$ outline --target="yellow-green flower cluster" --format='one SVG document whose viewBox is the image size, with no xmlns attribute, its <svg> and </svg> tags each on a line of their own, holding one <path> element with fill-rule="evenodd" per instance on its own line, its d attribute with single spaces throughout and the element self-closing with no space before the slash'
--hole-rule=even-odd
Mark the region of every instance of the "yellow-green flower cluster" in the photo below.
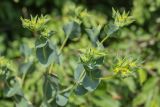
<svg viewBox="0 0 160 107">
<path fill-rule="evenodd" d="M 7 69 L 15 72 L 17 69 L 12 61 L 2 56 L 0 56 L 0 70 L 2 70 Z"/>
<path fill-rule="evenodd" d="M 6 75 L 6 68 L 7 70 L 10 65 L 9 59 L 8 61 L 6 58 L 2 57 L 0 57 L 0 80 L 4 79 L 5 76 L 3 75 Z"/>
<path fill-rule="evenodd" d="M 45 28 L 44 27 L 44 26 L 48 21 L 49 20 L 47 16 L 43 16 L 39 17 L 38 16 L 32 17 L 32 15 L 30 19 L 25 19 L 21 18 L 22 23 L 23 27 L 28 29 L 34 32 L 35 31 L 39 31 Z"/>
<path fill-rule="evenodd" d="M 120 14 L 120 12 L 113 9 L 112 10 L 113 13 L 112 16 L 114 19 L 114 24 L 119 27 L 122 27 L 129 24 L 133 22 L 134 20 L 133 16 L 129 16 L 129 12 L 126 13 L 124 10 L 122 14 Z"/>
<path fill-rule="evenodd" d="M 82 55 L 80 57 L 81 61 L 84 63 L 88 63 L 96 61 L 96 59 L 98 59 L 105 56 L 106 54 L 102 51 L 94 48 L 91 48 L 87 49 L 84 50 L 82 49 L 80 50 L 82 53 Z"/>
<path fill-rule="evenodd" d="M 115 74 L 119 74 L 120 76 L 125 77 L 131 75 L 136 68 L 138 68 L 138 65 L 136 60 L 130 58 L 126 58 L 122 59 L 120 58 L 118 59 L 117 60 L 117 61 L 113 69 L 113 70 Z"/>
<path fill-rule="evenodd" d="M 0 58 L 0 68 L 3 67 L 8 67 L 10 64 L 9 60 L 5 59 L 7 58 L 1 57 Z"/>
</svg>

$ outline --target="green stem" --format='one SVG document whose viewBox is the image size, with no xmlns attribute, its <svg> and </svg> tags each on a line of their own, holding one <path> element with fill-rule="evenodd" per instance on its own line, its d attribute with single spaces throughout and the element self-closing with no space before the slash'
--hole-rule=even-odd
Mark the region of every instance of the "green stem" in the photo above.
<svg viewBox="0 0 160 107">
<path fill-rule="evenodd" d="M 59 50 L 59 54 L 60 54 L 65 45 L 67 41 L 69 36 L 66 36 L 66 37 L 61 46 Z"/>
<path fill-rule="evenodd" d="M 78 85 L 83 78 L 84 78 L 85 74 L 85 70 L 83 70 L 80 76 L 78 81 L 76 81 L 71 89 L 70 93 L 71 95 L 74 90 Z"/>
<path fill-rule="evenodd" d="M 22 81 L 21 88 L 23 86 L 26 75 L 26 73 L 22 75 Z"/>
<path fill-rule="evenodd" d="M 59 50 L 58 56 L 60 54 L 66 43 L 68 39 L 68 37 L 67 35 L 61 46 Z M 48 71 L 46 72 L 51 73 L 52 69 L 54 64 L 51 64 Z"/>
<path fill-rule="evenodd" d="M 107 76 L 101 77 L 100 80 L 109 80 L 114 78 L 116 76 L 114 75 L 109 75 Z"/>
<path fill-rule="evenodd" d="M 108 39 L 109 35 L 108 35 L 99 43 L 103 44 L 103 42 L 104 42 Z"/>
<path fill-rule="evenodd" d="M 86 70 L 83 70 L 80 76 L 80 78 L 78 82 L 76 83 L 79 83 L 84 77 L 86 72 L 84 71 Z"/>
<path fill-rule="evenodd" d="M 52 71 L 53 65 L 55 64 L 52 63 L 49 68 L 48 74 L 49 73 L 53 72 Z"/>
<path fill-rule="evenodd" d="M 60 93 L 63 93 L 69 90 L 70 90 L 70 96 L 72 94 L 74 90 L 83 78 L 84 78 L 85 74 L 85 70 L 84 69 L 80 75 L 79 80 L 77 81 L 71 86 L 61 91 Z"/>
</svg>

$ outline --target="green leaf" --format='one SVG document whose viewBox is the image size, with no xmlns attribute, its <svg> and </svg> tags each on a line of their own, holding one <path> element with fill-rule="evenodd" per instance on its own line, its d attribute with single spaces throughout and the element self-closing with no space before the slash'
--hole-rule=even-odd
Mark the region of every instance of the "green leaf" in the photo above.
<svg viewBox="0 0 160 107">
<path fill-rule="evenodd" d="M 54 104 L 54 107 L 58 107 L 58 105 L 57 105 L 55 100 L 51 102 L 50 103 L 49 105 L 47 101 L 43 101 L 41 105 L 41 107 L 53 107 Z"/>
<path fill-rule="evenodd" d="M 59 63 L 59 58 L 58 54 L 56 50 L 56 47 L 50 42 L 52 41 L 48 41 L 47 44 L 46 44 L 42 46 L 43 45 L 39 45 L 43 47 L 39 47 L 36 49 L 36 53 L 37 57 L 41 64 L 45 65 L 46 66 L 47 66 L 54 62 Z"/>
<path fill-rule="evenodd" d="M 6 81 L 8 85 L 6 87 L 4 90 L 4 95 L 7 97 L 11 97 L 17 95 L 23 96 L 22 89 L 21 91 L 21 86 L 17 78 L 13 77 L 10 78 Z"/>
<path fill-rule="evenodd" d="M 14 97 L 16 102 L 16 107 L 33 107 L 33 105 L 25 98 L 21 96 L 16 96 Z"/>
<path fill-rule="evenodd" d="M 111 35 L 116 32 L 119 28 L 119 27 L 113 24 L 109 24 L 109 25 L 104 27 L 104 30 L 107 35 Z"/>
<path fill-rule="evenodd" d="M 87 91 L 83 86 L 84 85 L 78 85 L 75 90 L 75 93 L 78 95 L 83 95 L 88 92 Z"/>
<path fill-rule="evenodd" d="M 128 78 L 123 79 L 124 83 L 127 85 L 130 90 L 130 91 L 134 93 L 136 90 L 136 85 L 133 78 L 132 77 L 128 77 Z"/>
<path fill-rule="evenodd" d="M 143 91 L 146 92 L 148 92 L 152 90 L 153 88 L 154 87 L 155 87 L 159 79 L 155 77 L 151 77 L 153 78 L 148 79 L 145 83 L 143 87 Z"/>
<path fill-rule="evenodd" d="M 117 100 L 113 99 L 113 97 L 109 96 L 111 95 L 105 94 L 104 90 L 102 90 L 100 91 L 104 91 L 102 92 L 99 91 L 101 90 L 97 90 L 96 92 L 95 90 L 95 97 L 92 97 L 90 98 L 93 104 L 98 107 L 120 107 L 121 103 Z"/>
<path fill-rule="evenodd" d="M 54 100 L 57 93 L 59 89 L 59 83 L 58 79 L 55 75 L 49 74 L 45 74 L 45 77 L 43 85 L 43 93 L 46 101 L 50 101 L 48 100 L 53 101 Z"/>
<path fill-rule="evenodd" d="M 152 90 L 146 94 L 149 94 L 147 95 L 147 99 L 144 106 L 147 107 L 153 107 L 151 105 L 152 99 L 154 96 L 153 92 L 155 91 L 153 90 Z"/>
<path fill-rule="evenodd" d="M 93 62 L 94 62 L 96 66 L 102 65 L 104 62 L 104 56 L 100 57 L 99 57 L 93 60 Z"/>
<path fill-rule="evenodd" d="M 66 105 L 68 101 L 68 98 L 69 97 L 58 94 L 56 97 L 56 103 L 60 106 L 65 106 Z"/>
<path fill-rule="evenodd" d="M 48 42 L 49 40 L 47 38 L 43 37 L 39 37 L 36 41 L 35 43 L 35 47 L 38 48 L 44 47 Z"/>
<path fill-rule="evenodd" d="M 148 96 L 144 93 L 140 93 L 139 95 L 134 98 L 133 102 L 133 106 L 136 107 L 139 105 L 143 104 L 145 101 L 147 97 Z"/>
<path fill-rule="evenodd" d="M 81 74 L 84 70 L 84 68 L 82 64 L 78 64 L 78 65 L 74 73 L 74 77 L 75 81 L 77 81 L 78 82 L 80 78 Z"/>
<path fill-rule="evenodd" d="M 31 55 L 32 51 L 33 50 L 29 48 L 28 45 L 24 44 L 23 43 L 20 47 L 20 51 L 25 57 L 29 57 L 27 56 Z"/>
<path fill-rule="evenodd" d="M 100 57 L 94 58 L 91 59 L 93 60 L 89 60 L 91 61 L 86 64 L 84 64 L 84 68 L 87 70 L 91 70 L 98 69 L 96 68 L 104 63 L 104 56 Z"/>
<path fill-rule="evenodd" d="M 98 86 L 100 82 L 100 80 L 98 79 L 94 79 L 90 77 L 89 77 L 87 74 L 84 78 L 82 83 L 85 89 L 89 91 L 94 91 Z"/>
<path fill-rule="evenodd" d="M 24 63 L 20 65 L 19 70 L 21 74 L 26 74 L 29 70 L 31 67 L 33 63 L 34 62 L 26 62 L 28 63 Z"/>
<path fill-rule="evenodd" d="M 101 78 L 102 77 L 101 70 L 97 68 L 95 69 L 90 72 L 92 77 L 92 78 L 97 79 Z"/>
<path fill-rule="evenodd" d="M 71 22 L 70 22 L 67 24 L 63 26 L 63 29 L 65 33 L 65 35 L 71 39 L 77 38 L 81 36 L 81 28 L 79 24 L 77 22 L 73 21 Z"/>
<path fill-rule="evenodd" d="M 159 97 L 160 97 L 157 92 L 156 94 L 152 100 L 150 106 L 151 107 L 160 107 Z"/>
<path fill-rule="evenodd" d="M 96 44 L 96 43 L 98 39 L 98 37 L 100 33 L 101 27 L 94 27 L 92 28 L 88 29 L 90 28 L 85 29 L 89 37 L 94 44 Z"/>
<path fill-rule="evenodd" d="M 146 81 L 147 77 L 147 72 L 144 71 L 146 70 L 140 69 L 139 69 L 137 73 L 138 73 L 139 79 L 140 84 L 142 84 Z"/>
</svg>

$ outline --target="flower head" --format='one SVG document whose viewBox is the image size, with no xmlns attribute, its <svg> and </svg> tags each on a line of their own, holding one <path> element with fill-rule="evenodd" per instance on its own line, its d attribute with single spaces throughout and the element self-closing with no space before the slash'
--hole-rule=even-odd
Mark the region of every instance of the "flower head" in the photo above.
<svg viewBox="0 0 160 107">
<path fill-rule="evenodd" d="M 138 68 L 138 65 L 137 60 L 132 59 L 134 58 L 125 58 L 121 59 L 123 58 L 118 58 L 116 62 L 114 68 L 113 66 L 113 71 L 116 75 L 120 75 L 122 77 L 126 77 L 130 75 L 132 75 L 136 68 Z"/>
<path fill-rule="evenodd" d="M 114 10 L 116 9 L 112 9 L 112 14 L 113 12 L 112 16 L 114 19 L 114 24 L 119 27 L 122 27 L 127 25 L 133 22 L 134 20 L 133 16 L 129 16 L 129 12 L 126 13 L 124 10 L 122 14 L 119 13 L 121 12 Z"/>
<path fill-rule="evenodd" d="M 25 19 L 21 18 L 22 24 L 24 28 L 27 28 L 32 31 L 37 31 L 42 30 L 44 26 L 48 21 L 49 20 L 47 16 L 43 16 L 37 17 L 39 16 L 32 17 L 32 15 L 30 19 Z"/>
</svg>

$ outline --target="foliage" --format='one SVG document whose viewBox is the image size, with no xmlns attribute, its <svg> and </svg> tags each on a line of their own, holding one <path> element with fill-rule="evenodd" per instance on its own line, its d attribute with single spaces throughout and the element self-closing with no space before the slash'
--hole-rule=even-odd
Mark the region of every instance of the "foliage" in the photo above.
<svg viewBox="0 0 160 107">
<path fill-rule="evenodd" d="M 101 2 L 97 0 L 87 1 L 86 0 L 80 1 L 67 0 L 63 1 L 56 0 L 52 1 L 38 0 L 33 1 L 33 0 L 22 1 L 16 0 L 12 1 L 6 0 L 1 2 L 0 7 L 2 7 L 0 10 L 0 55 L 1 53 L 0 62 L 0 104 L 4 107 L 11 107 L 15 106 L 20 107 L 33 107 L 31 106 L 42 107 L 62 106 L 71 107 L 86 107 L 90 106 L 97 107 L 138 107 L 142 106 L 147 107 L 160 107 L 159 100 L 160 95 L 159 88 L 159 76 L 160 72 L 159 63 L 159 25 L 159 18 L 158 14 L 159 8 L 159 0 L 152 1 L 148 0 L 144 2 L 143 0 L 125 1 L 112 1 L 101 0 Z"/>
</svg>

